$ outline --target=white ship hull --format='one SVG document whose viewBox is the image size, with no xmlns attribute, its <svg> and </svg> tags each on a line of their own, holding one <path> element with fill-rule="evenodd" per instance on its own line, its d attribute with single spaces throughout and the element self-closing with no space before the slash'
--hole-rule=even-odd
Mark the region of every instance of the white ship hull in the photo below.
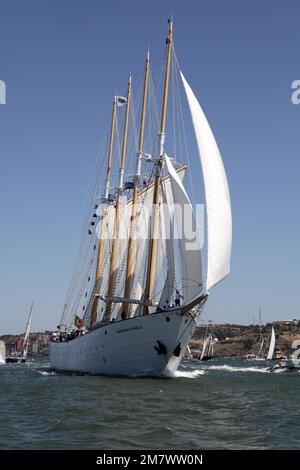
<svg viewBox="0 0 300 470">
<path fill-rule="evenodd" d="M 181 310 L 174 310 L 137 317 L 109 324 L 68 342 L 50 342 L 50 359 L 51 367 L 56 370 L 108 375 L 143 376 L 157 376 L 170 375 L 176 371 L 183 357 L 196 325 L 192 315 L 181 315 Z"/>
</svg>

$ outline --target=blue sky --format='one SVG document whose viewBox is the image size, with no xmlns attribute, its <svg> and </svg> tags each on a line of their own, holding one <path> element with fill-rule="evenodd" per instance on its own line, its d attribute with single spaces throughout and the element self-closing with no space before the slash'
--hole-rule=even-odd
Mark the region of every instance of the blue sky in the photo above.
<svg viewBox="0 0 300 470">
<path fill-rule="evenodd" d="M 151 46 L 153 70 L 160 65 L 166 32 L 166 20 L 172 12 L 175 17 L 175 36 L 177 55 L 183 70 L 205 110 L 218 142 L 227 171 L 232 199 L 234 229 L 231 276 L 212 292 L 204 317 L 220 322 L 250 323 L 261 307 L 264 321 L 300 317 L 299 281 L 300 277 L 299 235 L 300 231 L 299 207 L 300 191 L 299 135 L 300 107 L 291 104 L 291 82 L 300 78 L 299 55 L 299 23 L 300 5 L 298 1 L 258 0 L 252 2 L 237 0 L 143 1 L 45 0 L 1 2 L 0 55 L 0 78 L 7 84 L 7 104 L 0 107 L 0 207 L 1 211 L 0 236 L 0 333 L 21 332 L 24 328 L 31 300 L 35 300 L 33 330 L 53 329 L 59 319 L 77 252 L 84 195 L 110 118 L 112 92 L 125 89 L 128 70 L 141 71 L 147 46 Z"/>
</svg>

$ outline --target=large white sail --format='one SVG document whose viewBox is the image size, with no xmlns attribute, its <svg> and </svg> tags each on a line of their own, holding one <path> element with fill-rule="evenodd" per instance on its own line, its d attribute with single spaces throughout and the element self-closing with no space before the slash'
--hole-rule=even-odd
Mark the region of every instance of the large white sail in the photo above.
<svg viewBox="0 0 300 470">
<path fill-rule="evenodd" d="M 162 185 L 163 207 L 165 208 L 164 212 L 166 212 L 165 217 L 165 234 L 166 240 L 167 270 L 167 274 L 165 283 L 159 303 L 160 306 L 165 307 L 172 304 L 174 299 L 176 280 L 176 274 L 174 246 L 174 201 L 172 188 L 170 180 L 170 177 L 167 177 Z M 184 177 L 186 168 L 182 167 L 177 173 L 178 176 L 181 182 Z"/>
<path fill-rule="evenodd" d="M 275 334 L 274 327 L 272 327 L 272 330 L 270 343 L 269 350 L 267 355 L 267 359 L 270 360 L 273 358 L 275 347 Z"/>
<path fill-rule="evenodd" d="M 136 233 L 134 259 L 134 273 L 131 286 L 131 299 L 141 300 L 144 288 L 145 258 L 149 243 L 149 228 L 150 224 L 149 219 L 149 213 L 153 198 L 153 185 L 151 188 L 143 190 L 140 195 L 138 202 L 136 225 Z M 129 317 L 132 317 L 140 312 L 140 307 L 137 305 L 129 305 Z M 127 223 L 129 228 L 131 212 L 130 211 Z"/>
<path fill-rule="evenodd" d="M 164 287 L 160 298 L 159 305 L 163 307 L 170 306 L 174 294 L 175 286 L 175 271 L 174 248 L 174 204 L 171 186 L 168 184 L 166 185 L 162 185 L 163 206 L 167 213 L 165 219 L 166 231 L 169 233 L 166 233 L 166 246 L 167 262 L 168 266 L 167 275 Z"/>
<path fill-rule="evenodd" d="M 187 232 L 187 226 L 184 227 L 183 221 L 188 220 L 190 225 L 194 227 L 197 226 L 192 206 L 184 187 L 178 175 L 173 166 L 169 157 L 165 156 L 166 165 L 171 179 L 171 183 L 175 208 L 175 218 L 178 225 L 178 231 L 180 235 L 179 243 L 181 247 L 182 263 L 182 281 L 184 301 L 186 304 L 193 300 L 200 295 L 203 290 L 202 282 L 201 255 L 200 244 L 197 229 L 195 233 L 195 240 L 191 241 L 191 234 Z"/>
<path fill-rule="evenodd" d="M 208 261 L 206 287 L 207 290 L 216 284 L 228 275 L 230 270 L 230 262 L 232 235 L 231 206 L 230 197 L 226 175 L 218 147 L 211 129 L 198 101 L 189 85 L 181 72 L 181 75 L 191 114 L 197 142 L 202 170 L 204 182 L 207 216 L 208 250 Z"/>
</svg>

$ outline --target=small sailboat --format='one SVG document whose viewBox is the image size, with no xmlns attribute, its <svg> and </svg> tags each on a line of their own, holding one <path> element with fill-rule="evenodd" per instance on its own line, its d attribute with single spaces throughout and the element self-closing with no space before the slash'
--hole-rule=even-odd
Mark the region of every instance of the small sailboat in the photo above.
<svg viewBox="0 0 300 470">
<path fill-rule="evenodd" d="M 186 353 L 185 351 L 184 358 L 192 360 L 193 359 L 193 355 L 189 346 L 187 346 Z"/>
<path fill-rule="evenodd" d="M 202 350 L 200 358 L 201 361 L 207 361 L 212 359 L 213 358 L 214 350 L 214 344 L 212 335 L 210 334 L 204 341 Z"/>
<path fill-rule="evenodd" d="M 6 356 L 6 347 L 4 341 L 1 340 L 0 343 L 0 365 L 5 363 L 6 361 L 5 362 Z"/>
<path fill-rule="evenodd" d="M 196 326 L 195 318 L 201 314 L 211 289 L 229 274 L 232 236 L 230 196 L 224 166 L 212 131 L 196 97 L 178 65 L 173 42 L 173 20 L 169 20 L 164 80 L 162 80 L 161 115 L 157 120 L 157 106 L 150 106 L 159 94 L 153 92 L 150 70 L 150 57 L 147 53 L 141 97 L 141 114 L 139 130 L 135 131 L 136 145 L 130 156 L 136 153 L 133 171 L 129 169 L 127 154 L 128 129 L 133 120 L 131 110 L 135 105 L 132 95 L 132 74 L 129 75 L 126 96 L 114 96 L 107 152 L 107 164 L 100 176 L 91 204 L 91 221 L 83 242 L 82 248 L 58 329 L 53 332 L 50 343 L 50 361 L 52 369 L 112 375 L 149 375 L 160 376 L 172 374 L 180 365 Z M 166 139 L 167 107 L 170 76 L 175 73 L 175 85 L 182 83 L 189 107 L 195 134 L 199 159 L 202 171 L 206 203 L 207 243 L 203 251 L 200 241 L 200 230 L 187 189 L 183 181 L 184 175 L 188 170 L 188 161 L 179 163 L 183 154 L 178 154 L 174 145 L 172 154 L 166 149 L 171 144 Z M 123 122 L 123 141 L 119 147 L 117 138 L 120 121 Z M 177 117 L 174 121 L 174 140 L 182 120 Z M 197 227 L 194 244 L 190 242 L 190 227 Z M 206 273 L 203 274 L 203 253 L 207 254 Z M 147 118 L 149 139 L 145 139 Z M 123 119 L 117 118 L 123 107 Z M 200 196 L 198 177 L 195 181 Z M 186 215 L 182 225 L 182 212 Z M 117 174 L 114 184 L 111 179 Z"/>
<path fill-rule="evenodd" d="M 272 325 L 269 347 L 268 352 L 269 353 L 265 354 L 262 353 L 265 342 L 265 338 L 262 338 L 260 347 L 259 351 L 257 355 L 253 354 L 250 354 L 246 355 L 246 360 L 250 361 L 261 361 L 270 360 L 274 359 L 275 345 L 276 339 L 274 327 Z"/>
<path fill-rule="evenodd" d="M 261 309 L 259 309 L 259 342 L 260 346 L 259 349 L 257 353 L 251 352 L 253 353 L 248 353 L 244 358 L 248 361 L 265 361 L 266 357 L 265 354 L 263 354 L 265 342 L 265 338 L 262 335 L 262 324 Z M 253 321 L 253 328 L 254 326 L 254 319 Z"/>
<path fill-rule="evenodd" d="M 201 361 L 207 361 L 212 359 L 214 354 L 214 341 L 213 337 L 211 333 L 209 333 L 209 326 L 211 322 L 212 321 L 209 321 L 206 328 L 206 331 L 201 352 L 201 354 L 197 358 Z"/>
<path fill-rule="evenodd" d="M 20 351 L 16 351 L 12 353 L 6 357 L 6 363 L 25 363 L 27 359 L 28 348 L 29 342 L 29 338 L 31 327 L 32 312 L 33 306 L 33 301 L 30 308 L 29 316 L 28 318 L 21 349 Z"/>
</svg>

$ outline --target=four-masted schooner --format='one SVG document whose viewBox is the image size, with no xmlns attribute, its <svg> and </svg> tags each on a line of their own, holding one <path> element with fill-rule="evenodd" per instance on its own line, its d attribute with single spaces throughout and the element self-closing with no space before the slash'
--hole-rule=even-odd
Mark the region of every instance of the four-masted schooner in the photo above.
<svg viewBox="0 0 300 470">
<path fill-rule="evenodd" d="M 52 369 L 83 372 L 98 374 L 139 376 L 144 375 L 166 376 L 176 371 L 184 355 L 196 325 L 195 317 L 200 314 L 207 299 L 209 289 L 228 275 L 231 250 L 231 204 L 226 175 L 217 145 L 207 120 L 192 90 L 181 72 L 180 74 L 192 119 L 203 177 L 206 203 L 207 255 L 206 275 L 202 276 L 202 248 L 198 231 L 205 228 L 199 226 L 193 207 L 183 182 L 184 175 L 188 168 L 187 164 L 177 164 L 175 155 L 171 158 L 166 152 L 166 134 L 167 108 L 172 57 L 176 57 L 173 42 L 173 20 L 169 20 L 160 123 L 155 153 L 145 153 L 145 130 L 150 82 L 150 59 L 148 51 L 146 60 L 141 105 L 141 114 L 134 176 L 130 182 L 124 180 L 128 174 L 126 166 L 127 147 L 131 108 L 134 104 L 132 98 L 132 77 L 130 73 L 126 97 L 115 96 L 113 102 L 106 171 L 104 171 L 103 194 L 100 204 L 95 204 L 93 218 L 88 231 L 87 237 L 97 233 L 97 241 L 92 244 L 91 259 L 86 270 L 80 265 L 72 281 L 69 294 L 58 330 L 53 333 L 50 345 L 50 358 Z M 119 105 L 125 109 L 122 148 L 119 155 L 118 181 L 115 189 L 111 184 L 116 134 L 119 128 L 117 114 Z M 193 226 L 198 228 L 192 241 L 190 235 Z M 81 253 L 84 260 L 88 259 L 88 250 Z M 79 293 L 76 298 L 73 294 L 77 283 Z M 146 177 L 144 167 L 151 168 Z"/>
</svg>

